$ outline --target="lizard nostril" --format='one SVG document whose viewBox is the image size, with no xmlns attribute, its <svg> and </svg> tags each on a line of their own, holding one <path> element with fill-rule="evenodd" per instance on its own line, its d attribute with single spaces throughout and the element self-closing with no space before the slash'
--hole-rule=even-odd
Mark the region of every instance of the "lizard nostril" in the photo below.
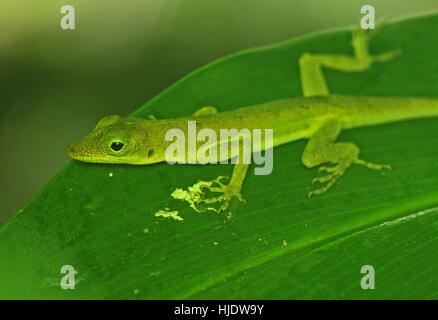
<svg viewBox="0 0 438 320">
<path fill-rule="evenodd" d="M 73 145 L 71 145 L 70 147 L 69 145 L 68 152 L 69 153 L 75 153 L 76 150 L 75 149 Z"/>
</svg>

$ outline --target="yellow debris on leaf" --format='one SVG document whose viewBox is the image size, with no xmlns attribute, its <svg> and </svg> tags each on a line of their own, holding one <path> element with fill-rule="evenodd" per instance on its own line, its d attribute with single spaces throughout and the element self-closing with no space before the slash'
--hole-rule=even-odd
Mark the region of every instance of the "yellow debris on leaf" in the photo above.
<svg viewBox="0 0 438 320">
<path fill-rule="evenodd" d="M 154 216 L 158 217 L 171 218 L 179 221 L 183 221 L 183 218 L 177 214 L 180 213 L 176 210 L 172 210 L 172 211 L 167 208 L 164 209 L 166 210 L 160 210 L 154 214 L 156 215 Z"/>
<path fill-rule="evenodd" d="M 174 199 L 176 199 L 188 202 L 190 207 L 197 212 L 202 212 L 197 208 L 197 204 L 203 199 L 204 193 L 203 188 L 211 186 L 215 181 L 199 181 L 192 186 L 189 186 L 186 190 L 178 188 L 173 191 L 171 195 Z M 212 211 L 216 211 L 216 209 L 214 208 L 209 207 L 205 209 Z"/>
</svg>

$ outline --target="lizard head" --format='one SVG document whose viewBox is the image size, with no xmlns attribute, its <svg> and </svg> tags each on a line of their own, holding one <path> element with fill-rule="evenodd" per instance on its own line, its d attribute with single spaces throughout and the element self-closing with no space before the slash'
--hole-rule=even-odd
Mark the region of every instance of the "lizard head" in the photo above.
<svg viewBox="0 0 438 320">
<path fill-rule="evenodd" d="M 154 139 L 149 135 L 154 131 L 149 129 L 144 124 L 145 120 L 134 118 L 123 118 L 116 115 L 103 118 L 90 133 L 79 140 L 73 143 L 67 148 L 67 152 L 70 157 L 74 159 L 86 162 L 99 163 L 149 164 L 164 161 L 160 157 L 161 152 L 156 152 L 160 146 L 155 146 L 151 143 Z"/>
</svg>

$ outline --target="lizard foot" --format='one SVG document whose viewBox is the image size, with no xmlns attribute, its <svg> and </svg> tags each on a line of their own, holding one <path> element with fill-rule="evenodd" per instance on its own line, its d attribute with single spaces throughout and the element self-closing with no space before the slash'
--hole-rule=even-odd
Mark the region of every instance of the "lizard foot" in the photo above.
<svg viewBox="0 0 438 320">
<path fill-rule="evenodd" d="M 246 204 L 245 200 L 241 194 L 240 189 L 235 186 L 231 184 L 226 185 L 221 182 L 222 179 L 230 179 L 224 176 L 220 176 L 212 182 L 218 186 L 204 186 L 203 188 L 207 189 L 213 192 L 221 193 L 219 196 L 205 199 L 202 199 L 198 202 L 203 202 L 207 204 L 224 201 L 224 202 L 217 211 L 217 213 L 227 210 L 231 201 L 234 196 L 238 198 L 238 199 Z"/>
<path fill-rule="evenodd" d="M 369 46 L 368 45 L 369 41 L 379 33 L 383 30 L 385 24 L 381 22 L 377 24 L 375 29 L 369 30 L 363 30 L 360 26 L 352 30 L 352 45 L 355 49 L 359 50 Z M 381 63 L 389 61 L 402 54 L 402 51 L 399 49 L 390 51 L 381 53 L 381 54 L 374 55 L 366 54 L 372 62 L 377 62 Z"/>
<path fill-rule="evenodd" d="M 319 183 L 326 183 L 325 186 L 315 190 L 309 192 L 308 195 L 309 199 L 313 195 L 321 194 L 328 190 L 343 174 L 348 167 L 349 167 L 350 163 L 343 163 L 345 164 L 340 163 L 332 167 L 323 166 L 319 167 L 318 171 L 321 172 L 325 171 L 330 174 L 324 176 L 315 178 L 312 180 L 312 184 Z M 385 169 L 392 170 L 392 167 L 389 165 L 384 165 L 372 163 L 361 159 L 357 159 L 352 162 L 362 165 L 374 170 L 378 170 Z"/>
<path fill-rule="evenodd" d="M 326 183 L 326 185 L 322 187 L 315 190 L 309 192 L 308 195 L 309 198 L 314 195 L 320 194 L 325 192 L 331 187 L 335 184 L 335 183 L 343 174 L 348 167 L 349 166 L 343 165 L 338 164 L 333 167 L 327 167 L 323 166 L 319 168 L 319 172 L 325 171 L 329 173 L 328 175 L 320 177 L 315 178 L 312 180 L 312 184 L 319 183 Z"/>
</svg>

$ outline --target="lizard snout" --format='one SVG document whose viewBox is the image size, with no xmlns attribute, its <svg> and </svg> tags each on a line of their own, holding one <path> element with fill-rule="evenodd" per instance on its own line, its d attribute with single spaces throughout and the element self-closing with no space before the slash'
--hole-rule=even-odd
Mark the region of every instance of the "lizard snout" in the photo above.
<svg viewBox="0 0 438 320">
<path fill-rule="evenodd" d="M 77 156 L 79 149 L 77 145 L 77 142 L 73 142 L 75 143 L 71 143 L 67 148 L 67 153 L 70 157 L 74 159 L 78 157 Z"/>
</svg>

